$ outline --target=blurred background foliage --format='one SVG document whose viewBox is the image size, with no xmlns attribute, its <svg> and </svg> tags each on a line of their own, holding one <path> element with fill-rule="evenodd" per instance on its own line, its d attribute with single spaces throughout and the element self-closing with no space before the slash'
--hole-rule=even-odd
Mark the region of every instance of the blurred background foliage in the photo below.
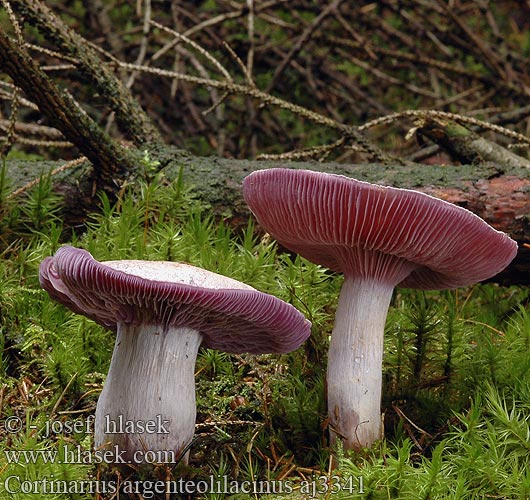
<svg viewBox="0 0 530 500">
<path fill-rule="evenodd" d="M 198 155 L 215 155 L 233 158 L 249 158 L 332 144 L 339 136 L 331 129 L 317 125 L 290 112 L 241 95 L 169 77 L 161 77 L 120 67 L 117 62 L 132 63 L 201 78 L 247 84 L 345 124 L 366 127 L 365 132 L 385 150 L 408 159 L 440 163 L 452 160 L 423 137 L 404 140 L 412 124 L 410 117 L 397 118 L 376 126 L 371 120 L 407 110 L 426 109 L 453 112 L 507 127 L 523 134 L 528 134 L 530 81 L 528 72 L 530 52 L 530 7 L 527 1 L 447 0 L 392 0 L 351 2 L 341 1 L 213 1 L 149 0 L 134 2 L 111 0 L 50 1 L 45 4 L 78 33 L 94 44 L 103 60 L 111 66 L 130 89 L 162 133 L 165 141 Z M 55 51 L 58 47 L 34 30 L 26 30 L 34 37 L 31 55 L 47 66 L 49 74 L 62 83 L 93 118 L 119 138 L 110 109 L 77 68 L 62 59 L 36 49 L 37 45 Z M 352 143 L 319 155 L 347 162 L 358 162 L 364 158 Z M 19 104 L 20 120 L 47 125 L 35 109 Z M 3 114 L 8 118 L 12 90 L 2 84 Z M 17 149 L 50 154 L 30 141 L 17 144 Z M 489 137 L 502 145 L 509 140 L 489 131 Z M 529 144 L 516 152 L 526 156 Z"/>
</svg>

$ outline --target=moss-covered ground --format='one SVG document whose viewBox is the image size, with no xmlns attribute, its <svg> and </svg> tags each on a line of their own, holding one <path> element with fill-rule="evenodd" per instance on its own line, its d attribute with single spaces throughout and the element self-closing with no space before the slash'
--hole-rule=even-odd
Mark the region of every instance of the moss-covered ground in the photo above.
<svg viewBox="0 0 530 500">
<path fill-rule="evenodd" d="M 37 498 L 54 499 L 301 498 L 432 499 L 530 498 L 530 321 L 528 289 L 487 284 L 442 293 L 397 289 L 387 319 L 384 371 L 385 438 L 372 449 L 353 454 L 329 448 L 325 398 L 326 352 L 342 277 L 295 256 L 281 252 L 274 241 L 257 233 L 251 221 L 244 229 L 234 229 L 209 215 L 180 181 L 170 183 L 157 177 L 124 191 L 116 204 L 102 197 L 100 213 L 93 215 L 84 228 L 63 228 L 60 216 L 60 202 L 44 177 L 35 189 L 15 202 L 2 197 L 0 230 L 0 498 L 21 500 Z M 288 355 L 233 355 L 201 348 L 196 366 L 197 424 L 188 465 L 124 471 L 97 461 L 92 451 L 94 410 L 107 373 L 114 342 L 114 334 L 51 300 L 38 284 L 38 264 L 65 242 L 89 250 L 97 260 L 130 258 L 185 261 L 238 279 L 293 304 L 312 321 L 312 336 L 300 349 Z"/>
</svg>

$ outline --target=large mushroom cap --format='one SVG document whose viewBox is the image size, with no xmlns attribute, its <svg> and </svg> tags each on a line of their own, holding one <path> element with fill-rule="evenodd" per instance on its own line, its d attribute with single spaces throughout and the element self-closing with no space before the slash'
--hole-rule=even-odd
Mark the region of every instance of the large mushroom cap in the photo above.
<svg viewBox="0 0 530 500">
<path fill-rule="evenodd" d="M 280 353 L 289 352 L 299 347 L 310 335 L 310 324 L 298 310 L 283 301 L 230 278 L 185 264 L 150 261 L 126 261 L 98 262 L 85 250 L 66 246 L 60 248 L 53 257 L 46 258 L 41 264 L 39 276 L 41 285 L 55 300 L 115 331 L 118 322 L 129 324 L 160 324 L 165 326 L 193 328 L 203 334 L 203 346 L 234 353 Z"/>
<path fill-rule="evenodd" d="M 375 185 L 342 176 L 311 171 L 278 168 L 256 171 L 245 178 L 243 185 L 244 197 L 261 226 L 283 245 L 312 261 L 349 275 L 379 274 L 382 280 L 388 274 L 399 285 L 412 288 L 433 289 L 455 288 L 479 282 L 495 275 L 505 268 L 517 254 L 517 244 L 505 234 L 496 230 L 470 211 L 444 201 L 416 191 Z"/>
</svg>

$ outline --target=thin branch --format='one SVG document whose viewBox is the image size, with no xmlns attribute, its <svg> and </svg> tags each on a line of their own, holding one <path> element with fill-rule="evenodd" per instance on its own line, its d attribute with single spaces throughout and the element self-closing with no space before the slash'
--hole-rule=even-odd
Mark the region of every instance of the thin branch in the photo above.
<svg viewBox="0 0 530 500">
<path fill-rule="evenodd" d="M 29 43 L 24 43 L 26 49 L 30 49 L 45 55 L 61 60 L 68 61 L 72 67 L 76 67 L 79 63 L 78 58 L 70 57 L 60 52 L 48 49 L 44 47 L 37 45 Z"/>
<path fill-rule="evenodd" d="M 34 139 L 26 138 L 15 135 L 13 139 L 13 144 L 15 143 L 22 144 L 34 147 L 53 148 L 70 148 L 74 145 L 70 142 L 66 141 L 58 141 L 48 140 Z M 0 139 L 4 139 L 4 137 L 0 136 Z"/>
<path fill-rule="evenodd" d="M 147 52 L 149 38 L 151 18 L 151 0 L 143 0 L 144 6 L 144 16 L 142 30 L 142 36 L 140 44 L 140 49 L 137 56 L 136 64 L 141 65 L 144 63 Z M 129 89 L 131 89 L 133 85 L 136 78 L 136 74 L 134 72 L 130 74 L 125 86 Z M 140 9 L 140 4 L 138 6 Z"/>
<path fill-rule="evenodd" d="M 136 163 L 132 156 L 105 134 L 79 106 L 67 91 L 61 91 L 36 64 L 27 52 L 8 37 L 0 27 L 0 65 L 3 69 L 13 80 L 38 106 L 41 112 L 46 115 L 51 125 L 58 129 L 88 157 L 93 164 L 96 177 L 102 187 L 108 187 L 112 185 L 116 176 L 127 170 L 133 171 Z"/>
<path fill-rule="evenodd" d="M 74 160 L 68 162 L 52 170 L 50 174 L 52 176 L 75 167 L 87 161 L 87 157 L 82 156 Z M 23 193 L 30 189 L 36 185 L 40 182 L 40 178 L 36 178 L 29 182 L 7 195 L 6 199 L 12 199 L 17 197 Z"/>
<path fill-rule="evenodd" d="M 338 9 L 343 0 L 334 0 L 315 18 L 298 39 L 287 55 L 276 69 L 265 91 L 266 93 L 270 93 L 285 70 L 290 63 L 297 55 L 316 30 L 321 26 L 324 19 L 337 9 Z"/>
<path fill-rule="evenodd" d="M 207 51 L 197 43 L 190 39 L 185 35 L 181 34 L 174 30 L 162 25 L 155 21 L 151 20 L 150 24 L 174 36 L 176 40 L 182 41 L 194 49 L 212 63 L 226 79 L 228 81 L 232 81 L 231 75 L 221 63 Z M 156 60 L 156 53 L 151 60 Z"/>
<path fill-rule="evenodd" d="M 15 132 L 18 134 L 23 133 L 23 134 L 43 136 L 53 140 L 59 139 L 63 137 L 60 131 L 55 128 L 36 124 L 31 124 L 20 122 L 16 122 L 14 128 Z M 9 124 L 8 120 L 0 120 L 0 129 L 6 131 Z"/>
<path fill-rule="evenodd" d="M 11 92 L 7 92 L 0 88 L 0 98 L 9 102 L 12 100 L 12 93 L 17 90 L 17 87 L 11 83 L 3 81 L 0 81 L 0 85 L 4 86 L 11 90 Z M 34 103 L 27 99 L 19 95 L 19 100 L 20 104 L 27 107 L 32 110 L 37 111 L 39 107 Z"/>
<path fill-rule="evenodd" d="M 247 0 L 248 13 L 247 18 L 247 30 L 249 42 L 246 65 L 241 64 L 246 78 L 247 84 L 251 86 L 255 86 L 252 75 L 254 68 L 255 46 L 255 4 L 254 0 Z M 248 125 L 247 140 L 247 156 L 252 159 L 257 157 L 258 149 L 258 140 L 255 123 L 257 112 L 255 104 L 251 98 L 247 98 L 247 102 L 246 106 L 247 110 L 246 117 Z M 235 58 L 239 60 L 234 51 L 232 51 Z M 225 41 L 225 46 L 229 45 Z"/>
<path fill-rule="evenodd" d="M 44 3 L 38 0 L 10 0 L 13 9 L 36 27 L 46 39 L 53 41 L 73 58 L 77 60 L 79 69 L 94 82 L 100 93 L 104 96 L 110 107 L 116 114 L 116 119 L 121 129 L 129 134 L 133 142 L 138 145 L 149 143 L 163 142 L 160 134 L 144 111 L 125 86 L 84 39 L 65 24 L 61 19 L 54 15 Z"/>
<path fill-rule="evenodd" d="M 15 16 L 10 3 L 8 0 L 1 0 L 1 3 L 5 10 L 7 14 L 15 35 L 16 40 L 19 44 L 23 44 L 24 40 L 22 35 L 22 31 L 19 23 Z"/>
<path fill-rule="evenodd" d="M 142 36 L 140 44 L 140 48 L 136 60 L 136 64 L 141 65 L 144 63 L 147 51 L 150 30 L 151 12 L 151 0 L 143 0 L 145 8 L 144 11 L 144 17 L 142 29 Z M 105 130 L 108 134 L 116 117 L 116 111 L 114 110 L 109 114 L 105 128 Z M 137 76 L 137 72 L 131 72 L 125 84 L 126 89 L 131 89 L 133 86 Z M 141 15 L 141 5 L 138 1 L 137 9 Z"/>
<path fill-rule="evenodd" d="M 249 64 L 245 65 L 241 59 L 227 42 L 223 40 L 223 46 L 230 56 L 236 63 L 241 70 L 244 76 L 246 81 L 249 86 L 255 87 L 252 77 L 251 73 L 249 73 L 248 68 Z"/>
<path fill-rule="evenodd" d="M 6 157 L 16 140 L 17 135 L 15 131 L 16 124 L 16 120 L 19 104 L 19 93 L 18 89 L 15 89 L 12 96 L 11 103 L 11 110 L 9 120 L 7 120 L 7 126 L 5 127 L 6 135 L 0 149 L 0 158 Z"/>
<path fill-rule="evenodd" d="M 517 155 L 505 148 L 480 136 L 471 130 L 456 122 L 438 117 L 423 117 L 414 132 L 427 137 L 434 142 L 439 144 L 461 162 L 465 164 L 475 164 L 485 162 L 492 162 L 498 165 L 503 166 L 522 167 L 530 169 L 530 161 L 521 156 Z"/>
<path fill-rule="evenodd" d="M 249 49 L 247 55 L 246 74 L 250 76 L 253 74 L 254 62 L 255 40 L 255 4 L 254 0 L 247 0 L 248 13 L 247 20 L 247 30 L 249 42 Z M 247 81 L 251 82 L 251 79 Z"/>
<path fill-rule="evenodd" d="M 409 118 L 411 117 L 419 119 L 427 117 L 432 118 L 442 118 L 479 127 L 482 129 L 490 130 L 523 143 L 530 145 L 530 138 L 524 135 L 501 126 L 472 117 L 459 114 L 434 110 L 408 110 L 380 117 L 365 123 L 358 128 L 364 130 L 399 120 L 403 118 Z"/>
<path fill-rule="evenodd" d="M 205 29 L 222 23 L 226 21 L 239 18 L 244 16 L 246 11 L 245 7 L 231 12 L 221 14 L 194 25 L 193 27 L 185 31 L 182 35 L 189 37 Z M 163 46 L 153 57 L 152 60 L 156 60 L 169 51 L 180 42 L 176 39 Z M 263 2 L 258 6 L 256 6 L 256 11 L 259 12 L 263 11 L 278 4 L 284 3 L 280 0 L 273 0 L 271 1 Z"/>
<path fill-rule="evenodd" d="M 402 160 L 394 158 L 380 150 L 378 147 L 372 144 L 363 136 L 358 127 L 346 125 L 330 118 L 279 98 L 266 93 L 254 87 L 230 82 L 207 79 L 191 75 L 179 73 L 173 71 L 149 67 L 139 67 L 133 64 L 121 62 L 119 66 L 125 69 L 135 71 L 141 71 L 163 77 L 173 78 L 203 86 L 209 86 L 226 90 L 231 93 L 248 96 L 254 98 L 267 105 L 272 105 L 289 111 L 313 122 L 335 130 L 341 134 L 354 140 L 372 159 L 385 163 L 397 162 L 402 163 Z"/>
<path fill-rule="evenodd" d="M 336 141 L 330 144 L 299 150 L 277 154 L 262 154 L 256 157 L 257 160 L 281 161 L 284 160 L 292 161 L 313 158 L 318 156 L 322 157 L 318 160 L 321 161 L 327 157 L 333 150 L 344 146 L 345 140 L 342 136 Z"/>
</svg>

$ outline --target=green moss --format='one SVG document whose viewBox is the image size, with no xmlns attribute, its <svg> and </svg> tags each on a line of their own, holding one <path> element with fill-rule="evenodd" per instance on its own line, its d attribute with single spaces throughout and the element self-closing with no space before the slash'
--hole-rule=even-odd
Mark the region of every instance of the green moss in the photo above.
<svg viewBox="0 0 530 500">
<path fill-rule="evenodd" d="M 326 498 L 325 488 L 336 484 L 332 498 L 442 498 L 457 494 L 459 498 L 505 497 L 524 498 L 530 491 L 527 436 L 529 431 L 530 315 L 522 305 L 528 296 L 528 290 L 485 285 L 449 292 L 396 291 L 388 316 L 384 364 L 384 400 L 386 439 L 370 451 L 347 455 L 336 449 L 338 468 L 328 476 L 330 454 L 325 403 L 326 352 L 342 278 L 303 259 L 279 252 L 275 242 L 259 238 L 251 224 L 235 231 L 209 214 L 186 182 L 186 156 L 159 159 L 168 168 L 182 168 L 182 175 L 171 182 L 168 175 L 149 172 L 148 181 L 136 180 L 114 205 L 102 195 L 102 211 L 92 216 L 83 235 L 62 235 L 62 241 L 89 249 L 97 259 L 133 258 L 183 260 L 234 277 L 297 306 L 313 323 L 312 336 L 299 350 L 287 355 L 235 356 L 202 349 L 197 360 L 198 424 L 189 467 L 180 467 L 178 475 L 197 481 L 219 473 L 237 484 L 250 480 L 277 481 L 293 490 L 289 498 L 303 498 L 313 473 L 316 498 Z M 59 243 L 51 229 L 60 230 L 60 220 L 53 215 L 57 202 L 43 184 L 38 191 L 41 214 L 18 233 L 17 243 L 4 251 L 0 259 L 0 316 L 3 425 L 6 417 L 20 418 L 21 430 L 13 433 L 0 432 L 0 451 L 45 450 L 64 454 L 66 450 L 90 452 L 92 432 L 42 434 L 47 422 L 90 421 L 107 371 L 115 335 L 52 301 L 39 287 L 37 274 L 40 261 L 55 251 Z M 1 485 L 14 476 L 32 482 L 52 477 L 77 484 L 98 479 L 108 485 L 117 478 L 111 468 L 98 464 L 64 464 L 57 458 L 45 464 L 41 455 L 34 465 L 23 455 L 10 464 L 2 454 Z M 140 471 L 126 477 L 144 486 L 159 475 Z M 377 167 L 357 166 L 355 176 L 377 177 Z M 22 213 L 32 213 L 31 195 L 19 208 Z M 209 160 L 203 165 L 223 169 L 228 163 Z M 85 500 L 94 496 L 79 492 L 71 497 Z M 40 232 L 27 231 L 31 224 L 40 224 Z M 36 498 L 19 492 L 13 498 Z M 250 498 L 234 492 L 231 498 Z"/>
</svg>

